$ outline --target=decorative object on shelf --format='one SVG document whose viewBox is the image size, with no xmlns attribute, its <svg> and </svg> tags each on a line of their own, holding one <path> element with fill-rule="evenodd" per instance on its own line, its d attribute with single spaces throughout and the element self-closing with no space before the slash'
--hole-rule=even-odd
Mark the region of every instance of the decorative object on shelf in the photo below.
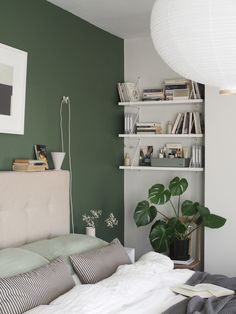
<svg viewBox="0 0 236 314">
<path fill-rule="evenodd" d="M 96 227 L 102 215 L 102 210 L 93 210 L 93 209 L 89 211 L 89 214 L 83 214 L 82 217 L 82 221 L 84 221 L 86 225 L 86 234 L 91 236 L 95 236 L 96 234 Z M 113 213 L 110 213 L 106 219 L 104 221 L 107 227 L 109 228 L 113 228 L 113 227 L 118 225 L 118 218 L 117 220 Z"/>
<path fill-rule="evenodd" d="M 54 166 L 54 170 L 61 170 L 61 167 L 65 157 L 65 152 L 51 152 L 51 154 Z"/>
<path fill-rule="evenodd" d="M 35 144 L 34 147 L 35 155 L 37 160 L 43 161 L 45 165 L 45 169 L 47 170 L 49 169 L 47 155 L 46 145 L 40 144 Z"/>
<path fill-rule="evenodd" d="M 131 166 L 131 159 L 129 153 L 126 153 L 125 155 L 124 162 L 124 166 Z"/>
<path fill-rule="evenodd" d="M 27 52 L 25 52 L 3 44 L 0 44 L 0 104 L 1 102 L 0 111 L 0 133 L 20 134 L 23 135 L 24 133 L 25 109 L 25 97 L 26 83 L 27 61 Z"/>
<path fill-rule="evenodd" d="M 117 87 L 121 103 L 122 102 L 129 102 L 142 100 L 141 99 L 139 88 L 139 84 L 140 78 L 138 78 L 136 82 L 131 82 L 117 83 Z"/>
<path fill-rule="evenodd" d="M 161 253 L 167 252 L 170 253 L 170 244 L 174 245 L 174 240 L 188 240 L 193 232 L 202 226 L 212 228 L 220 228 L 225 224 L 226 219 L 220 216 L 210 213 L 209 209 L 198 203 L 190 200 L 186 200 L 181 203 L 181 197 L 188 188 L 188 181 L 184 178 L 175 177 L 166 188 L 163 184 L 154 184 L 149 190 L 148 200 L 145 200 L 138 203 L 133 216 L 136 224 L 138 227 L 147 225 L 154 221 L 149 236 L 151 244 L 154 250 Z M 156 205 L 163 205 L 169 203 L 174 215 L 170 217 L 161 211 Z M 170 256 L 174 259 L 177 260 L 176 256 Z"/>
<path fill-rule="evenodd" d="M 235 72 L 236 64 L 236 39 L 235 35 L 236 21 L 235 16 L 236 2 L 231 0 L 220 0 L 216 1 L 204 0 L 192 1 L 194 0 L 156 0 L 151 17 L 151 35 L 156 49 L 165 62 L 176 72 L 185 77 L 190 78 L 197 82 L 220 88 L 222 94 L 236 94 L 236 76 Z"/>
<path fill-rule="evenodd" d="M 142 147 L 140 148 L 139 163 L 140 166 L 151 166 L 151 159 L 153 152 L 153 146 L 148 146 L 146 147 Z"/>
<path fill-rule="evenodd" d="M 166 132 L 167 134 L 171 134 L 172 128 L 173 128 L 173 124 L 172 121 L 168 121 L 166 127 Z"/>
</svg>

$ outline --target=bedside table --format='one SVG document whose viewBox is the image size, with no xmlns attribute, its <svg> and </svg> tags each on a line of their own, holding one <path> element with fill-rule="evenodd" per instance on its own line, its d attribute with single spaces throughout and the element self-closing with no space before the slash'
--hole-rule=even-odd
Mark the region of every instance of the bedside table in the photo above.
<svg viewBox="0 0 236 314">
<path fill-rule="evenodd" d="M 200 262 L 199 260 L 196 260 L 194 261 L 190 264 L 189 265 L 181 264 L 174 263 L 174 269 L 189 269 L 195 271 L 199 270 Z"/>
</svg>

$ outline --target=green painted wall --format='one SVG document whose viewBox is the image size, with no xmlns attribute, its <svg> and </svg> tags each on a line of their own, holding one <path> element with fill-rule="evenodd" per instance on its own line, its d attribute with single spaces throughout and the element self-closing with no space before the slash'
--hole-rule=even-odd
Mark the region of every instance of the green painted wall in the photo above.
<svg viewBox="0 0 236 314">
<path fill-rule="evenodd" d="M 117 236 L 123 241 L 123 173 L 117 169 L 122 156 L 122 141 L 117 138 L 117 134 L 122 130 L 122 113 L 117 104 L 116 82 L 123 80 L 123 40 L 103 31 L 71 14 L 43 0 L 0 0 L 0 42 L 28 52 L 28 61 L 26 103 L 25 130 L 25 136 L 0 134 L 0 170 L 10 170 L 13 158 L 33 158 L 33 144 L 38 143 L 45 143 L 49 152 L 60 150 L 59 111 L 60 102 L 63 95 L 70 96 L 72 115 L 72 140 L 73 188 L 76 231 L 83 233 L 84 227 L 80 217 L 82 213 L 94 208 L 99 208 L 106 212 L 113 211 L 119 220 L 119 227 L 109 230 L 102 225 L 98 226 L 98 235 L 108 241 Z M 68 160 L 65 160 L 64 168 L 68 170 Z"/>
</svg>

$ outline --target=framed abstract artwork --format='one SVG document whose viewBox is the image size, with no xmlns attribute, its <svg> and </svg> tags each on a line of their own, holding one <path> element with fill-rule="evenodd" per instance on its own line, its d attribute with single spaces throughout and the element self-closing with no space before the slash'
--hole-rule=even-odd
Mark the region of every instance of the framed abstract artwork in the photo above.
<svg viewBox="0 0 236 314">
<path fill-rule="evenodd" d="M 27 52 L 22 51 L 0 43 L 0 133 L 20 134 L 24 134 L 25 106 L 26 79 L 27 67 Z"/>
</svg>

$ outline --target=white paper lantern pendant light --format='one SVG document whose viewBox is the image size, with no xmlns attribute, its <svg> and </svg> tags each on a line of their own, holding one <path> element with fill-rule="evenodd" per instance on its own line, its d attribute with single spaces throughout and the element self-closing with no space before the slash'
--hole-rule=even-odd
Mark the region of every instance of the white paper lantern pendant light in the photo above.
<svg viewBox="0 0 236 314">
<path fill-rule="evenodd" d="M 236 94 L 236 0 L 157 0 L 152 10 L 151 23 L 151 35 L 156 49 L 165 62 L 176 72 L 182 76 L 195 81 L 208 85 L 220 88 L 220 94 Z"/>
</svg>

